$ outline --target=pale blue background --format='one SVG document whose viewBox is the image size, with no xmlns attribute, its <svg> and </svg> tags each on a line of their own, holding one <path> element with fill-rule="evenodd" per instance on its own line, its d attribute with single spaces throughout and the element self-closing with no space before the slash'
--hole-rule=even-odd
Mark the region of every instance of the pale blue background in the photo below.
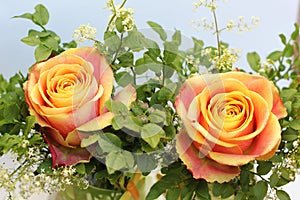
<svg viewBox="0 0 300 200">
<path fill-rule="evenodd" d="M 26 72 L 28 67 L 34 63 L 33 52 L 33 48 L 21 43 L 20 39 L 26 35 L 29 28 L 33 28 L 32 23 L 24 19 L 13 19 L 10 17 L 27 12 L 33 12 L 34 6 L 38 3 L 43 3 L 50 11 L 50 21 L 47 27 L 53 30 L 60 35 L 63 41 L 70 41 L 74 29 L 83 24 L 89 23 L 97 28 L 99 38 L 102 38 L 102 32 L 105 28 L 108 21 L 109 12 L 103 9 L 106 1 L 102 0 L 88 0 L 84 1 L 64 0 L 5 0 L 1 0 L 0 9 L 0 62 L 1 72 L 7 76 L 11 76 L 14 73 L 19 70 Z M 263 57 L 271 51 L 281 47 L 278 34 L 283 33 L 290 33 L 293 29 L 293 24 L 296 18 L 298 0 L 230 0 L 226 3 L 222 3 L 217 13 L 220 23 L 225 23 L 230 19 L 234 19 L 241 15 L 246 16 L 246 19 L 250 19 L 252 15 L 259 17 L 261 20 L 258 28 L 252 31 L 239 34 L 235 33 L 226 33 L 222 34 L 222 40 L 230 43 L 232 47 L 239 48 L 243 50 L 239 68 L 246 65 L 245 52 L 258 51 Z M 136 22 L 139 28 L 147 28 L 146 20 L 152 20 L 158 22 L 164 27 L 172 30 L 177 29 L 181 30 L 187 37 L 194 36 L 200 37 L 208 44 L 215 45 L 215 38 L 209 33 L 204 31 L 200 32 L 196 32 L 190 25 L 191 20 L 204 17 L 210 18 L 211 14 L 203 9 L 197 13 L 192 12 L 193 7 L 192 4 L 193 0 L 128 0 L 127 7 L 132 7 L 136 10 L 135 15 Z"/>
<path fill-rule="evenodd" d="M 29 66 L 31 66 L 34 62 L 33 52 L 34 48 L 27 46 L 19 41 L 26 35 L 29 28 L 35 28 L 29 20 L 17 19 L 11 19 L 12 16 L 18 15 L 28 12 L 33 12 L 35 4 L 42 3 L 50 10 L 50 21 L 47 27 L 60 35 L 63 41 L 70 41 L 74 29 L 83 24 L 89 23 L 98 29 L 98 37 L 102 38 L 102 33 L 105 28 L 108 21 L 109 12 L 102 9 L 107 1 L 101 0 L 87 0 L 83 1 L 73 0 L 45 0 L 41 1 L 35 0 L 0 0 L 0 72 L 9 77 L 19 70 L 26 73 Z M 264 57 L 271 51 L 282 48 L 278 35 L 281 33 L 290 34 L 293 29 L 293 24 L 296 20 L 298 5 L 298 0 L 229 0 L 229 3 L 222 3 L 217 13 L 220 23 L 226 22 L 230 19 L 234 19 L 243 14 L 248 20 L 253 16 L 259 17 L 261 20 L 258 28 L 252 31 L 238 34 L 234 33 L 228 33 L 222 34 L 222 40 L 230 43 L 232 47 L 243 49 L 239 63 L 239 67 L 247 67 L 245 55 L 247 52 L 256 51 Z M 150 20 L 158 22 L 166 28 L 172 30 L 177 29 L 182 30 L 182 33 L 188 37 L 193 36 L 200 37 L 208 44 L 215 45 L 215 37 L 204 31 L 196 32 L 190 25 L 191 20 L 204 17 L 210 18 L 211 14 L 203 9 L 197 13 L 192 12 L 192 4 L 193 0 L 128 0 L 127 7 L 132 7 L 136 10 L 135 15 L 136 22 L 139 28 L 147 28 L 146 20 Z M 288 188 L 293 200 L 299 199 L 300 195 L 298 190 L 300 183 L 299 178 L 294 184 L 290 184 Z"/>
</svg>

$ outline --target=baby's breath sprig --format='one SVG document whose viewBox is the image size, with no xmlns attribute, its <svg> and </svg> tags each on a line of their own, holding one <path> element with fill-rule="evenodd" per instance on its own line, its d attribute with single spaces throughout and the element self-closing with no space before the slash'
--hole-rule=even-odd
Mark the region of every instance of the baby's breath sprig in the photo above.
<svg viewBox="0 0 300 200">
<path fill-rule="evenodd" d="M 237 20 L 229 20 L 227 24 L 224 28 L 219 28 L 216 11 L 217 9 L 217 5 L 215 0 L 199 0 L 193 3 L 194 11 L 195 11 L 202 6 L 210 10 L 213 16 L 213 21 L 209 22 L 206 17 L 200 18 L 202 19 L 192 21 L 192 25 L 197 29 L 202 26 L 206 30 L 212 30 L 216 36 L 217 44 L 217 52 L 213 55 L 217 58 L 212 58 L 212 62 L 214 63 L 216 68 L 221 71 L 231 69 L 233 64 L 238 60 L 237 52 L 233 52 L 232 49 L 224 49 L 221 44 L 220 37 L 220 33 L 224 31 L 238 31 L 236 32 L 250 31 L 258 26 L 259 18 L 252 16 L 251 18 L 251 22 L 247 23 L 244 16 L 239 16 Z M 226 0 L 222 2 L 227 2 Z"/>
<path fill-rule="evenodd" d="M 5 167 L 4 165 L 0 165 L 0 174 L 4 175 L 0 177 L 0 187 L 5 190 L 8 194 L 7 199 L 26 199 L 30 198 L 32 194 L 45 193 L 49 194 L 64 190 L 69 186 L 74 186 L 78 187 L 82 189 L 86 189 L 89 185 L 84 174 L 78 174 L 74 166 L 65 166 L 59 167 L 55 169 L 45 167 L 41 167 L 43 162 L 47 159 L 47 154 L 39 149 L 41 147 L 35 146 L 33 147 L 29 147 L 28 150 L 20 160 L 17 166 L 11 167 Z M 18 157 L 17 155 L 13 155 L 14 157 Z"/>
<path fill-rule="evenodd" d="M 121 5 L 115 5 L 114 0 L 108 0 L 107 4 L 106 2 L 106 6 L 112 13 L 113 14 L 109 16 L 109 22 L 106 31 L 111 31 L 115 29 L 117 29 L 119 33 L 127 32 L 132 30 L 135 24 L 134 17 L 133 19 L 134 9 L 132 8 L 127 8 L 129 9 L 124 8 L 124 6 L 127 0 L 124 0 Z"/>
<path fill-rule="evenodd" d="M 91 26 L 89 25 L 91 24 L 86 24 L 88 25 L 82 25 L 73 32 L 73 38 L 78 44 L 83 42 L 87 40 L 91 40 L 97 42 L 96 39 L 97 29 Z"/>
</svg>

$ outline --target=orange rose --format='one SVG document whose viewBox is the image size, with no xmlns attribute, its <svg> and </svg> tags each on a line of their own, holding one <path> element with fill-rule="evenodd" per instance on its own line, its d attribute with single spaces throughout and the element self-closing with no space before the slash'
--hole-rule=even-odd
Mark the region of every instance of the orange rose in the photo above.
<svg viewBox="0 0 300 200">
<path fill-rule="evenodd" d="M 240 173 L 239 167 L 246 164 L 255 159 L 261 160 L 271 158 L 277 149 L 281 139 L 281 129 L 278 119 L 285 117 L 287 113 L 280 97 L 277 89 L 272 82 L 261 76 L 257 75 L 252 75 L 241 72 L 229 72 L 227 73 L 198 75 L 188 79 L 184 83 L 176 100 L 175 107 L 183 122 L 184 128 L 177 136 L 176 148 L 182 161 L 192 173 L 194 178 L 198 179 L 202 178 L 210 182 L 224 182 L 229 181 Z"/>
<path fill-rule="evenodd" d="M 37 123 L 42 126 L 45 139 L 49 145 L 53 161 L 53 166 L 62 165 L 72 165 L 81 162 L 88 162 L 91 156 L 88 150 L 80 147 L 82 139 L 88 136 L 80 133 L 80 131 L 90 131 L 99 130 L 107 126 L 111 125 L 113 114 L 105 109 L 104 103 L 111 98 L 114 80 L 113 72 L 106 60 L 105 56 L 100 54 L 96 48 L 86 47 L 76 48 L 67 50 L 59 55 L 44 62 L 38 63 L 33 67 L 28 76 L 28 81 L 24 83 L 24 88 L 26 100 L 29 107 L 30 114 L 36 116 Z M 127 101 L 134 96 L 135 92 L 132 87 L 127 87 L 122 93 L 130 93 L 130 94 L 116 96 L 126 96 L 127 98 L 122 97 L 122 101 Z"/>
</svg>

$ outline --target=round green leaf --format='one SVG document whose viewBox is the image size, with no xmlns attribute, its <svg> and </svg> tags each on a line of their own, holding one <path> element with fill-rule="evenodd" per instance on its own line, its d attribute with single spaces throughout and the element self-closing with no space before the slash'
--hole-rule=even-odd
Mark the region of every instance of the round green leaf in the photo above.
<svg viewBox="0 0 300 200">
<path fill-rule="evenodd" d="M 266 195 L 268 190 L 268 186 L 266 182 L 262 181 L 258 181 L 256 185 L 254 185 L 253 190 L 255 197 L 259 200 L 264 200 L 264 199 Z"/>
<path fill-rule="evenodd" d="M 277 190 L 276 193 L 277 197 L 281 200 L 291 200 L 290 196 L 289 195 L 289 194 L 282 190 Z"/>
</svg>

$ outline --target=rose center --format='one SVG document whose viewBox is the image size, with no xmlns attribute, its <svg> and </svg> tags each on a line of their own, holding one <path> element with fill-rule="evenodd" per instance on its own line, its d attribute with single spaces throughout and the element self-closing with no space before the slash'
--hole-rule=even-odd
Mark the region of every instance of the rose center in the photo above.
<svg viewBox="0 0 300 200">
<path fill-rule="evenodd" d="M 218 94 L 214 96 L 211 100 L 209 105 L 208 106 L 208 111 L 209 111 L 208 115 L 210 120 L 214 125 L 215 126 L 220 129 L 228 132 L 233 131 L 240 128 L 245 122 L 249 115 L 249 104 L 247 99 L 242 93 L 238 92 L 232 92 L 230 93 L 222 94 Z"/>
</svg>

